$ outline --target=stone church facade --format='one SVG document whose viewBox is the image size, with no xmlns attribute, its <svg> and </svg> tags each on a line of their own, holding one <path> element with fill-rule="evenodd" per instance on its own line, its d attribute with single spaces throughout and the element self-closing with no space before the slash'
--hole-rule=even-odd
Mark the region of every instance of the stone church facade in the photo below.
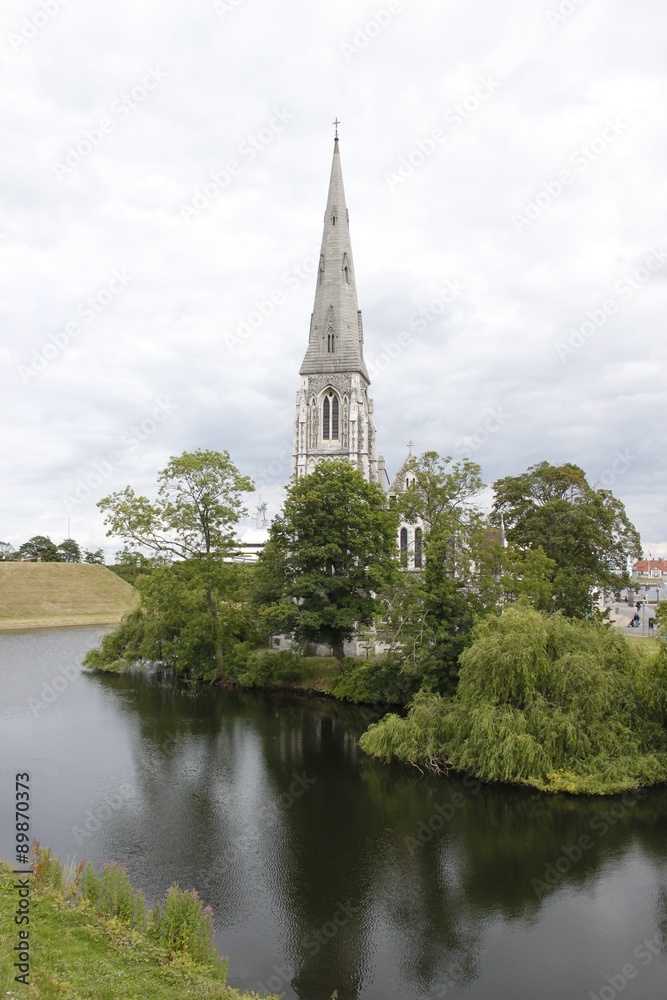
<svg viewBox="0 0 667 1000">
<path fill-rule="evenodd" d="M 293 440 L 292 477 L 299 478 L 312 472 L 319 461 L 332 458 L 345 458 L 370 482 L 378 482 L 378 461 L 376 457 L 376 435 L 373 420 L 373 403 L 369 394 L 370 381 L 363 354 L 363 323 L 358 304 L 347 208 L 342 175 L 338 137 L 334 148 L 314 300 L 307 349 L 300 369 L 301 385 L 297 395 Z"/>
</svg>

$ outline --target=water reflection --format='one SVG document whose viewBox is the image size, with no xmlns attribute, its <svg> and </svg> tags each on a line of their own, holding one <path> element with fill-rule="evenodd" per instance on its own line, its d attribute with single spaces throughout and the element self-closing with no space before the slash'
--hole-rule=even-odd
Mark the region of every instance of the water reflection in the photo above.
<svg viewBox="0 0 667 1000">
<path fill-rule="evenodd" d="M 339 1000 L 431 1000 L 435 997 L 488 999 L 499 996 L 568 998 L 598 993 L 626 960 L 636 962 L 641 996 L 661 995 L 667 982 L 663 947 L 647 965 L 632 955 L 643 940 L 658 936 L 667 921 L 666 789 L 610 800 L 555 797 L 482 785 L 459 776 L 440 781 L 404 767 L 383 767 L 363 755 L 356 741 L 366 722 L 357 709 L 331 702 L 218 691 L 193 696 L 177 691 L 161 676 L 85 677 L 70 685 L 46 716 L 33 717 L 25 708 L 25 684 L 17 683 L 16 670 L 27 671 L 14 645 L 13 663 L 0 678 L 5 720 L 2 731 L 3 767 L 23 769 L 29 747 L 45 840 L 63 855 L 87 856 L 96 862 L 126 860 L 132 879 L 153 897 L 173 882 L 196 889 L 214 907 L 218 946 L 229 957 L 232 985 L 276 991 L 300 1000 L 328 1000 L 337 988 Z M 131 792 L 82 845 L 73 843 L 72 829 L 95 811 L 101 796 L 124 784 Z M 58 657 L 52 644 L 40 663 L 38 640 L 30 639 L 31 684 L 53 674 Z M 3 857 L 8 857 L 9 827 L 2 826 Z"/>
</svg>

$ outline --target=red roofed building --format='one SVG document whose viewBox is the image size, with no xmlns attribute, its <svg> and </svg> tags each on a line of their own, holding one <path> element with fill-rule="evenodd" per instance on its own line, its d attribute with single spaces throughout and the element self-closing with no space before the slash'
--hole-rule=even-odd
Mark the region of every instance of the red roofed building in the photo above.
<svg viewBox="0 0 667 1000">
<path fill-rule="evenodd" d="M 632 565 L 632 577 L 639 578 L 667 579 L 667 560 L 661 559 L 650 559 L 646 560 L 639 560 Z"/>
</svg>

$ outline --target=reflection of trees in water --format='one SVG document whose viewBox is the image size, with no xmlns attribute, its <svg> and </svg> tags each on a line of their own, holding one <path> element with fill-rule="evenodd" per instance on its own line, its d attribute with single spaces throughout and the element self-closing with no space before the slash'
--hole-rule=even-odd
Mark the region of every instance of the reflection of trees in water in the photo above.
<svg viewBox="0 0 667 1000">
<path fill-rule="evenodd" d="M 368 721 L 356 708 L 333 702 L 218 691 L 191 697 L 136 676 L 110 679 L 123 709 L 138 721 L 131 729 L 139 795 L 138 814 L 118 836 L 133 841 L 125 856 L 156 859 L 165 884 L 196 885 L 207 899 L 217 899 L 216 924 L 224 933 L 256 912 L 254 893 L 266 901 L 267 944 L 281 937 L 280 954 L 257 955 L 258 981 L 276 992 L 294 991 L 302 1000 L 328 1000 L 335 988 L 341 1000 L 356 1000 L 368 982 L 371 969 L 382 972 L 382 948 L 392 969 L 399 969 L 406 996 L 435 997 L 475 979 L 482 964 L 485 928 L 490 919 L 534 921 L 545 902 L 562 889 L 592 886 L 606 864 L 638 846 L 651 864 L 667 856 L 663 834 L 667 789 L 658 789 L 625 800 L 541 795 L 532 791 L 477 785 L 468 779 L 421 777 L 409 766 L 384 766 L 364 756 L 355 740 Z M 667 913 L 664 885 L 656 914 L 656 931 Z M 569 860 L 564 848 L 574 857 L 583 836 L 591 841 L 578 859 Z M 555 873 L 552 886 L 545 877 L 550 865 Z"/>
</svg>

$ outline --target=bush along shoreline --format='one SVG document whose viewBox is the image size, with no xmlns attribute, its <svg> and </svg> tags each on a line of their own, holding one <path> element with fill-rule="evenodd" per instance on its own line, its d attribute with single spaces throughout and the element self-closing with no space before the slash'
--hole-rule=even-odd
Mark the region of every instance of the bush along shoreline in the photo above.
<svg viewBox="0 0 667 1000">
<path fill-rule="evenodd" d="M 20 996 L 28 985 L 30 995 L 49 999 L 66 995 L 74 1000 L 117 1000 L 118 996 L 131 996 L 137 1000 L 165 1000 L 169 998 L 209 998 L 213 1000 L 259 1000 L 256 993 L 241 992 L 226 985 L 227 961 L 219 956 L 213 942 L 212 910 L 204 906 L 197 893 L 172 886 L 163 899 L 149 909 L 142 892 L 133 888 L 123 865 L 106 864 L 100 873 L 90 863 L 64 864 L 50 851 L 34 841 L 29 875 L 29 915 L 24 927 L 15 926 L 17 874 L 6 864 L 0 861 L 0 899 L 3 996 Z M 25 961 L 13 967 L 17 942 Z"/>
<path fill-rule="evenodd" d="M 644 650 L 604 623 L 540 612 L 518 603 L 497 614 L 486 615 L 473 628 L 470 642 L 459 657 L 459 674 L 454 694 L 438 689 L 437 677 L 416 673 L 395 653 L 366 660 L 300 656 L 288 651 L 275 653 L 242 641 L 231 646 L 226 658 L 226 677 L 177 672 L 178 680 L 191 688 L 216 682 L 237 689 L 262 689 L 330 697 L 374 708 L 373 723 L 359 741 L 363 751 L 384 762 L 401 761 L 443 775 L 452 770 L 488 782 L 524 785 L 548 792 L 605 795 L 667 782 L 667 648 Z M 149 617 L 139 610 L 130 614 L 116 631 L 104 637 L 100 649 L 90 650 L 83 662 L 88 669 L 125 672 L 140 662 L 151 662 L 159 648 L 171 654 L 174 644 L 158 647 Z"/>
<path fill-rule="evenodd" d="M 667 782 L 667 657 L 664 647 L 655 656 L 629 643 L 624 636 L 602 624 L 541 613 L 516 605 L 499 616 L 489 616 L 474 626 L 471 645 L 461 654 L 458 686 L 454 698 L 422 690 L 415 695 L 406 718 L 391 714 L 369 728 L 359 742 L 364 751 L 385 762 L 399 759 L 440 774 L 452 769 L 485 781 L 524 785 L 543 791 L 598 795 L 613 794 Z"/>
</svg>

